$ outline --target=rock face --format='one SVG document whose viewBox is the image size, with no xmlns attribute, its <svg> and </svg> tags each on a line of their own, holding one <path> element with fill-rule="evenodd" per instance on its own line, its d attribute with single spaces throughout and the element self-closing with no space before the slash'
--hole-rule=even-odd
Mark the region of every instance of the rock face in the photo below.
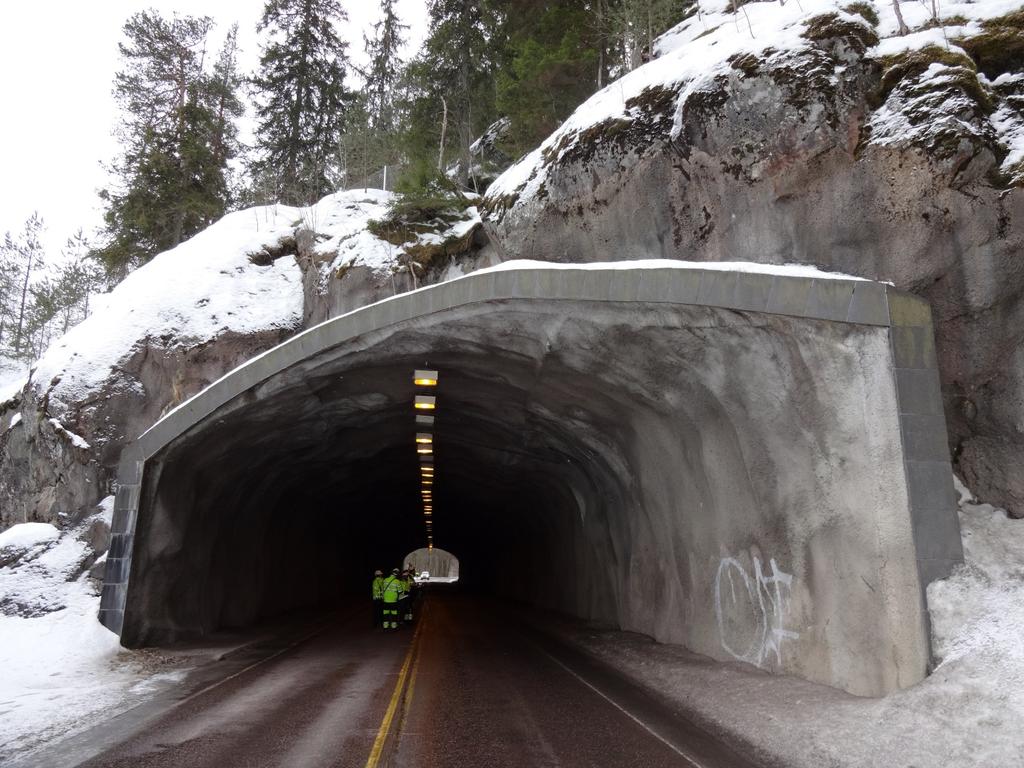
<svg viewBox="0 0 1024 768">
<path fill-rule="evenodd" d="M 3 419 L 8 426 L 0 438 L 0 527 L 28 521 L 52 522 L 61 526 L 77 524 L 101 498 L 112 492 L 111 483 L 121 448 L 157 420 L 164 411 L 179 404 L 245 360 L 279 343 L 291 334 L 281 329 L 249 334 L 230 333 L 194 346 L 178 345 L 170 340 L 143 338 L 99 389 L 80 400 L 60 403 L 61 421 L 53 417 L 48 391 L 38 392 L 29 383 L 13 402 Z"/>
<path fill-rule="evenodd" d="M 963 51 L 951 60 L 926 48 L 883 57 L 871 24 L 841 14 L 806 22 L 801 47 L 734 54 L 703 79 L 672 82 L 671 63 L 661 63 L 667 84 L 650 84 L 625 99 L 623 117 L 611 117 L 553 136 L 537 155 L 499 180 L 485 201 L 485 228 L 509 258 L 591 261 L 649 258 L 806 264 L 892 283 L 927 299 L 933 308 L 951 450 L 958 472 L 981 497 L 1024 516 L 1024 418 L 1024 262 L 1024 195 L 1006 164 L 1014 151 L 997 132 L 995 115 L 1017 120 L 1019 74 L 978 73 Z"/>
</svg>

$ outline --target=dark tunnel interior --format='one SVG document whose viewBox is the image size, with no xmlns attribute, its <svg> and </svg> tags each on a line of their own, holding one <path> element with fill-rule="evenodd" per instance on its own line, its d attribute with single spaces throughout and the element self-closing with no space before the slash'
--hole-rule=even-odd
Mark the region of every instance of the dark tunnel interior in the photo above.
<svg viewBox="0 0 1024 768">
<path fill-rule="evenodd" d="M 156 604 L 165 612 L 141 642 L 157 643 L 221 628 L 245 626 L 286 612 L 362 598 L 374 568 L 398 567 L 405 554 L 428 544 L 415 435 L 426 428 L 434 435 L 432 541 L 460 558 L 461 588 L 527 598 L 530 586 L 523 582 L 576 557 L 573 548 L 560 549 L 580 512 L 574 489 L 606 501 L 616 496 L 614 476 L 599 454 L 576 442 L 570 425 L 560 425 L 528 410 L 526 392 L 516 384 L 536 377 L 528 361 L 500 360 L 491 354 L 470 357 L 437 351 L 425 357 L 396 356 L 386 364 L 365 365 L 341 375 L 327 372 L 227 416 L 218 427 L 188 438 L 153 469 L 145 482 L 157 515 L 142 524 L 141 536 L 161 545 L 146 553 L 147 580 L 172 599 L 155 601 L 147 610 L 152 621 Z M 577 382 L 551 394 L 561 400 L 558 409 L 579 409 L 577 401 L 599 404 L 607 398 Z M 416 424 L 413 397 L 428 392 L 438 398 L 432 428 Z M 439 370 L 439 386 L 429 391 L 412 385 L 412 372 L 420 367 Z M 615 426 L 609 422 L 600 439 L 613 440 Z"/>
</svg>

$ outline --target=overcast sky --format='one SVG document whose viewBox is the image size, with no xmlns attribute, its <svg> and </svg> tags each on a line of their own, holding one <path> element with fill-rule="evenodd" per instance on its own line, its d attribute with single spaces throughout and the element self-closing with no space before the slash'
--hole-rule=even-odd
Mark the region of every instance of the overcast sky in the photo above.
<svg viewBox="0 0 1024 768">
<path fill-rule="evenodd" d="M 19 230 L 27 216 L 37 209 L 47 222 L 46 246 L 53 254 L 79 226 L 89 231 L 102 223 L 96 193 L 107 182 L 100 163 L 110 163 L 118 148 L 110 133 L 118 116 L 110 91 L 119 63 L 117 47 L 125 20 L 137 11 L 154 8 L 165 14 L 211 15 L 217 22 L 216 45 L 232 22 L 239 22 L 244 67 L 251 70 L 258 58 L 255 26 L 263 7 L 262 0 L 71 0 L 31 0 L 4 3 L 0 42 L 0 233 Z M 341 0 L 350 17 L 345 31 L 353 58 L 362 57 L 364 32 L 380 15 L 377 0 Z M 424 0 L 398 0 L 397 9 L 410 29 L 409 54 L 418 48 L 425 29 Z"/>
</svg>

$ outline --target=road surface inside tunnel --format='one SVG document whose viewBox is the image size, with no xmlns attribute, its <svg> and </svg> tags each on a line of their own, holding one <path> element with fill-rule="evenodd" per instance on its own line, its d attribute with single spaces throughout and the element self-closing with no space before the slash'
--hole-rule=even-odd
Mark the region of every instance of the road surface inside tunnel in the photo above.
<svg viewBox="0 0 1024 768">
<path fill-rule="evenodd" d="M 391 633 L 371 629 L 363 611 L 333 622 L 316 634 L 189 697 L 104 752 L 81 764 L 85 768 L 157 768 L 177 766 L 221 768 L 271 766 L 398 768 L 428 766 L 694 766 L 739 768 L 754 765 L 630 684 L 507 615 L 501 604 L 444 590 L 427 596 L 415 627 Z"/>
</svg>

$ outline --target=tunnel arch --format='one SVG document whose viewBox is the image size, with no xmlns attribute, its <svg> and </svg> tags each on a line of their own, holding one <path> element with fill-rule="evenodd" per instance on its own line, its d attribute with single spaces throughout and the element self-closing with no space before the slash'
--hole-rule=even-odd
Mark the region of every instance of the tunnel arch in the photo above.
<svg viewBox="0 0 1024 768">
<path fill-rule="evenodd" d="M 319 325 L 245 364 L 169 414 L 125 450 L 119 472 L 113 539 L 101 601 L 101 620 L 131 646 L 172 641 L 328 600 L 340 584 L 362 580 L 368 553 L 398 557 L 425 542 L 418 514 L 411 372 L 424 366 L 441 371 L 435 438 L 438 468 L 436 530 L 439 545 L 460 553 L 469 570 L 506 596 L 676 642 L 721 660 L 737 659 L 871 695 L 907 685 L 924 676 L 929 656 L 922 589 L 961 558 L 927 305 L 912 297 L 868 281 L 668 262 L 641 266 L 537 265 L 486 271 L 383 301 Z"/>
</svg>

